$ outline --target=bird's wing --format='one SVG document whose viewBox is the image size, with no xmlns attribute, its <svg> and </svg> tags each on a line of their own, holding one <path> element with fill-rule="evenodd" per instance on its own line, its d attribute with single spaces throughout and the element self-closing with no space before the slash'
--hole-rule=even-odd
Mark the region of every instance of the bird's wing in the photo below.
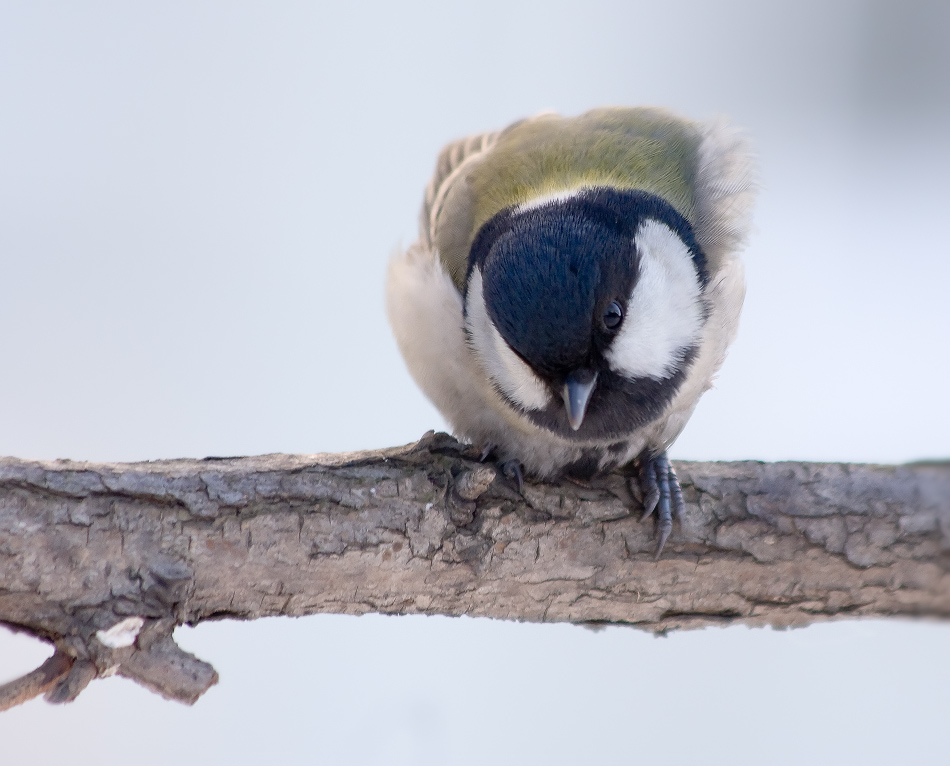
<svg viewBox="0 0 950 766">
<path fill-rule="evenodd" d="M 493 131 L 471 136 L 451 142 L 442 149 L 437 159 L 435 171 L 426 188 L 423 208 L 421 214 L 420 227 L 423 244 L 432 245 L 433 229 L 440 205 L 448 189 L 457 176 L 456 172 L 465 161 L 489 149 L 497 140 L 500 131 Z"/>
<path fill-rule="evenodd" d="M 420 221 L 420 242 L 426 248 L 436 251 L 444 268 L 460 291 L 467 267 L 467 250 L 463 241 L 470 234 L 472 218 L 471 200 L 463 172 L 465 168 L 482 156 L 495 144 L 500 132 L 494 131 L 475 135 L 454 141 L 443 148 L 438 157 L 435 172 L 426 189 Z"/>
</svg>

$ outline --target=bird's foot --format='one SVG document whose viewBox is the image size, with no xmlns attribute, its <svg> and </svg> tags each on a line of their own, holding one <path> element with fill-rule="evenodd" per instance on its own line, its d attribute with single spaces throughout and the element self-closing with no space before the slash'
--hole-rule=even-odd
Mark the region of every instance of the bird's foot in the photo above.
<svg viewBox="0 0 950 766">
<path fill-rule="evenodd" d="M 685 506 L 679 481 L 665 451 L 655 456 L 646 451 L 638 459 L 640 489 L 642 494 L 644 511 L 641 520 L 645 520 L 656 511 L 657 515 L 657 535 L 658 541 L 655 557 L 658 561 L 672 529 L 673 517 L 682 520 L 685 510 Z"/>
<path fill-rule="evenodd" d="M 497 463 L 498 467 L 508 479 L 516 482 L 518 493 L 523 495 L 523 488 L 524 482 L 522 465 L 518 460 L 513 459 L 504 461 L 498 460 Z M 479 457 L 479 462 L 483 463 L 489 460 L 497 448 L 497 445 L 489 442 L 483 448 Z"/>
<path fill-rule="evenodd" d="M 509 460 L 498 464 L 500 468 L 507 478 L 516 482 L 518 493 L 523 495 L 523 486 L 524 482 L 522 464 L 516 460 Z"/>
</svg>

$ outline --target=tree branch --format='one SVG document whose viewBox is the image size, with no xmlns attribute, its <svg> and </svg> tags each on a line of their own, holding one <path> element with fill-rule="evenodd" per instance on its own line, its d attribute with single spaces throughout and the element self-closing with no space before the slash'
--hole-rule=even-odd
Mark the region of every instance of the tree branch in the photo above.
<svg viewBox="0 0 950 766">
<path fill-rule="evenodd" d="M 218 679 L 212 667 L 179 649 L 171 637 L 175 626 L 213 619 L 325 613 L 462 614 L 532 621 L 629 624 L 656 631 L 716 624 L 797 626 L 842 615 L 950 617 L 950 463 L 891 466 L 791 463 L 676 463 L 688 508 L 659 561 L 654 563 L 654 523 L 639 521 L 640 505 L 622 474 L 599 477 L 591 485 L 526 483 L 523 495 L 491 465 L 478 463 L 476 453 L 443 434 L 427 434 L 419 444 L 397 449 L 336 455 L 217 458 L 120 464 L 0 460 L 0 621 L 54 643 L 61 663 L 41 676 L 47 686 L 53 669 L 61 674 L 48 699 L 72 700 L 93 677 L 118 672 L 171 699 L 192 703 Z"/>
</svg>

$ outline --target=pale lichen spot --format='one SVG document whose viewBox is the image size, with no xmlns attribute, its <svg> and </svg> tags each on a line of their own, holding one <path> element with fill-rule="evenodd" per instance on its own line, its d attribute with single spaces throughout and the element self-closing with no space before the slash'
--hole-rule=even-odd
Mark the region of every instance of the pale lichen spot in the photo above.
<svg viewBox="0 0 950 766">
<path fill-rule="evenodd" d="M 126 648 L 133 645 L 145 622 L 144 618 L 139 616 L 133 616 L 120 621 L 107 630 L 100 630 L 96 632 L 97 639 L 105 646 L 112 649 Z"/>
</svg>

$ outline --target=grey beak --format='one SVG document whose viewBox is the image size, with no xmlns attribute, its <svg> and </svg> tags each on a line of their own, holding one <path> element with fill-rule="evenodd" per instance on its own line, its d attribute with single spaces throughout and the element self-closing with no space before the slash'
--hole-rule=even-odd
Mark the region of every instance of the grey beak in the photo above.
<svg viewBox="0 0 950 766">
<path fill-rule="evenodd" d="M 565 405 L 568 419 L 572 429 L 576 431 L 581 427 L 591 395 L 597 379 L 597 372 L 586 369 L 578 369 L 568 375 L 562 389 L 562 395 Z"/>
</svg>

